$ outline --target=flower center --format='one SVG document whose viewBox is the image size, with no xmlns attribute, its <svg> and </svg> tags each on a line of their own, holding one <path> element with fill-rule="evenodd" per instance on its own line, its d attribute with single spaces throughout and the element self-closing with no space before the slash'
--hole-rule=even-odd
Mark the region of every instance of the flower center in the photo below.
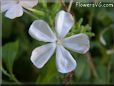
<svg viewBox="0 0 114 86">
<path fill-rule="evenodd" d="M 59 45 L 62 45 L 63 44 L 63 40 L 61 39 L 57 39 L 56 43 Z"/>
</svg>

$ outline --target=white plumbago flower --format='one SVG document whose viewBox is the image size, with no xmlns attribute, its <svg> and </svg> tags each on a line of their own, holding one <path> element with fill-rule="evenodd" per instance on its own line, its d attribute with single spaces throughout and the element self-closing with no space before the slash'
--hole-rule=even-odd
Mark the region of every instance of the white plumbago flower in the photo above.
<svg viewBox="0 0 114 86">
<path fill-rule="evenodd" d="M 63 11 L 60 11 L 57 15 L 55 19 L 55 26 L 56 34 L 53 33 L 49 26 L 45 21 L 41 20 L 35 20 L 32 24 L 29 29 L 29 34 L 34 38 L 37 40 L 43 41 L 45 42 L 49 42 L 48 44 L 35 48 L 32 53 L 31 58 L 32 63 L 38 68 L 42 68 L 47 62 L 51 57 L 56 49 L 56 62 L 57 70 L 62 73 L 67 73 L 72 71 L 76 68 L 77 64 L 76 62 L 68 50 L 65 49 L 65 47 L 74 51 L 80 53 L 84 54 L 85 53 L 89 50 L 90 45 L 89 43 L 89 39 L 87 35 L 82 33 L 74 35 L 70 37 L 66 38 L 64 38 L 65 36 L 69 31 L 73 25 L 74 24 L 74 20 L 71 14 L 67 12 Z"/>
<path fill-rule="evenodd" d="M 29 9 L 33 7 L 38 4 L 38 0 L 2 0 L 1 3 L 1 10 L 2 12 L 6 12 L 5 15 L 7 17 L 11 19 L 15 19 L 14 18 L 22 16 L 23 14 L 24 9 L 22 8 Z"/>
</svg>

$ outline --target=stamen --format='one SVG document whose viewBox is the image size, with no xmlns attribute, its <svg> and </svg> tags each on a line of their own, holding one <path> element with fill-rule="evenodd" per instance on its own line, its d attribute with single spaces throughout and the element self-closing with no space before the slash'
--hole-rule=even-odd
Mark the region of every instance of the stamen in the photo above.
<svg viewBox="0 0 114 86">
<path fill-rule="evenodd" d="M 57 39 L 56 43 L 59 45 L 62 45 L 63 44 L 63 40 L 61 39 Z"/>
</svg>

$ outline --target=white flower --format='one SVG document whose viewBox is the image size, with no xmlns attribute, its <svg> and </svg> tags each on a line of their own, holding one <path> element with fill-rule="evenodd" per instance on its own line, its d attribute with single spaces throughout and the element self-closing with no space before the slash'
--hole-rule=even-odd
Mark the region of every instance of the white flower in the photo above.
<svg viewBox="0 0 114 86">
<path fill-rule="evenodd" d="M 11 19 L 13 19 L 17 17 L 19 17 L 23 15 L 23 11 L 24 9 L 22 8 L 29 9 L 35 6 L 36 4 L 37 6 L 38 0 L 4 0 L 2 1 L 1 2 L 1 10 L 2 12 L 6 12 L 5 15 L 7 17 Z"/>
<path fill-rule="evenodd" d="M 75 35 L 72 36 L 67 38 L 64 38 L 67 33 L 68 33 L 72 26 L 73 26 L 74 22 L 72 15 L 69 13 L 64 11 L 60 11 L 57 15 L 55 19 L 55 24 L 56 34 L 54 34 L 47 23 L 42 20 L 38 20 L 34 21 L 30 27 L 29 32 L 30 35 L 37 40 L 43 41 L 45 42 L 49 42 L 48 44 L 38 47 L 34 49 L 31 56 L 31 60 L 33 63 L 37 68 L 42 68 L 51 57 L 56 49 L 56 60 L 57 70 L 62 73 L 67 73 L 72 71 L 76 68 L 77 64 L 73 57 L 72 56 L 69 52 L 69 51 L 64 48 L 65 47 L 70 49 L 74 51 L 79 53 L 83 53 L 83 54 L 87 52 L 90 46 L 89 41 L 89 39 L 87 35 L 82 33 Z"/>
</svg>

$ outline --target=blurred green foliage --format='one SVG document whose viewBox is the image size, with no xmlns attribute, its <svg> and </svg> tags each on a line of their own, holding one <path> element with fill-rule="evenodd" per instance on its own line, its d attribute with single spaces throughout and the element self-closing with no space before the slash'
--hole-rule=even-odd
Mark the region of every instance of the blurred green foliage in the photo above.
<svg viewBox="0 0 114 86">
<path fill-rule="evenodd" d="M 34 66 L 30 60 L 30 56 L 32 51 L 34 48 L 44 44 L 44 42 L 38 41 L 33 39 L 29 36 L 28 31 L 29 27 L 33 21 L 37 18 L 38 19 L 42 19 L 48 22 L 50 26 L 54 31 L 54 22 L 56 14 L 59 10 L 63 9 L 63 7 L 59 1 L 55 3 L 48 3 L 43 0 L 39 0 L 42 1 L 32 10 L 28 13 L 23 13 L 25 14 L 21 17 L 11 20 L 3 16 L 2 25 L 2 54 L 3 63 L 2 64 L 2 77 L 3 81 L 2 82 L 3 84 L 8 83 L 25 83 L 46 84 L 62 84 L 66 75 L 67 74 L 61 74 L 57 71 L 55 61 L 55 53 L 52 57 L 48 62 L 42 69 L 38 69 Z M 81 55 L 77 53 L 70 51 L 77 62 L 77 67 L 75 71 L 71 81 L 68 83 L 73 84 L 87 83 L 96 84 L 96 83 L 105 84 L 114 83 L 114 31 L 114 11 L 113 13 L 114 8 L 84 8 L 76 7 L 74 2 L 71 11 L 75 19 L 75 24 L 67 36 L 68 36 L 82 32 L 82 33 L 86 33 L 90 38 L 91 46 L 89 51 L 89 55 L 92 59 L 93 60 L 89 60 L 93 62 L 95 68 L 93 73 L 87 58 L 88 58 L 88 55 Z M 30 15 L 35 15 L 36 17 L 32 16 Z M 102 43 L 105 42 L 105 45 Z M 65 4 L 68 5 L 68 3 Z"/>
</svg>

